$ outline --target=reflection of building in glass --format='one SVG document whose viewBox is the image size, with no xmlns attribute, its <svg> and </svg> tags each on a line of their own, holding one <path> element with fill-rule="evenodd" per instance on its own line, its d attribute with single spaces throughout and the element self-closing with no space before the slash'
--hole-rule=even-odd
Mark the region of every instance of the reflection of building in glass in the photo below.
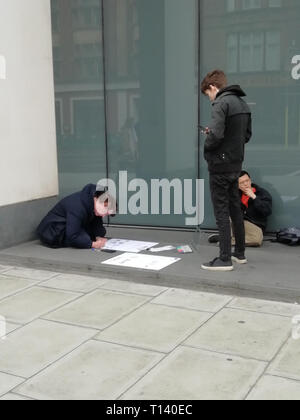
<svg viewBox="0 0 300 420">
<path fill-rule="evenodd" d="M 104 112 L 103 65 L 103 49 L 102 4 L 101 0 L 52 0 L 53 46 L 54 69 L 56 85 L 56 107 L 58 122 L 62 125 L 57 131 L 65 136 L 73 136 L 80 138 L 92 139 L 103 135 L 103 127 L 98 124 Z M 106 34 L 107 42 L 105 46 L 110 52 L 106 65 L 107 89 L 111 96 L 110 104 L 113 108 L 109 114 L 115 116 L 112 126 L 118 131 L 129 116 L 118 116 L 114 105 L 115 101 L 127 100 L 129 93 L 134 90 L 132 104 L 137 96 L 135 91 L 137 86 L 135 81 L 138 71 L 138 66 L 136 56 L 138 52 L 138 38 L 139 34 L 136 7 L 136 0 L 132 0 L 128 3 L 114 0 L 105 3 Z M 118 91 L 119 97 L 114 97 L 113 92 L 117 81 L 124 86 L 125 97 Z M 118 26 L 110 25 L 110 21 L 115 21 L 119 22 Z M 82 112 L 85 107 L 89 108 L 87 112 Z"/>
<path fill-rule="evenodd" d="M 206 47 L 202 52 L 203 73 L 217 67 L 225 68 L 231 81 L 239 83 L 247 90 L 250 100 L 253 104 L 253 111 L 256 117 L 256 129 L 259 134 L 261 144 L 270 144 L 287 147 L 300 146 L 300 88 L 291 75 L 292 71 L 292 59 L 295 54 L 300 54 L 299 25 L 300 3 L 293 0 L 229 0 L 222 2 L 215 0 L 203 0 L 201 24 Z"/>
</svg>

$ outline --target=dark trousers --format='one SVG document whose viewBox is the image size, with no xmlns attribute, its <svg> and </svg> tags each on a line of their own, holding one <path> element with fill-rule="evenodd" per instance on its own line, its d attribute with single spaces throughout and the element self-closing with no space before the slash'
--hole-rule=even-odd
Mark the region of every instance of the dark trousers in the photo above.
<svg viewBox="0 0 300 420">
<path fill-rule="evenodd" d="M 238 180 L 241 172 L 237 173 L 210 174 L 210 183 L 211 195 L 216 219 L 220 237 L 220 260 L 227 261 L 231 259 L 232 250 L 231 237 L 231 225 L 230 220 L 231 218 L 233 231 L 236 241 L 236 252 L 243 255 L 245 251 L 245 230 L 243 216 L 241 208 L 241 203 Z"/>
</svg>

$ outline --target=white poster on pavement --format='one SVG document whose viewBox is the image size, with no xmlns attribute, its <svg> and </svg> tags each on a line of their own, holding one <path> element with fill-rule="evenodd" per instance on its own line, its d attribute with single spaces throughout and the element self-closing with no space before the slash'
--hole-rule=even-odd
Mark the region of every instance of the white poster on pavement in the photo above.
<svg viewBox="0 0 300 420">
<path fill-rule="evenodd" d="M 129 253 L 126 253 L 119 256 L 110 259 L 101 263 L 107 265 L 120 266 L 132 268 L 159 271 L 181 260 L 180 258 L 164 257 L 150 255 Z"/>
</svg>

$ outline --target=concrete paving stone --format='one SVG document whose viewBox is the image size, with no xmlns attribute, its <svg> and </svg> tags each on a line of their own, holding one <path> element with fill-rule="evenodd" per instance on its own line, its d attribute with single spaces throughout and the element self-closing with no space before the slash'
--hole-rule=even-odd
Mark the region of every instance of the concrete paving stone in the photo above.
<svg viewBox="0 0 300 420">
<path fill-rule="evenodd" d="M 96 339 L 157 351 L 166 353 L 170 352 L 179 344 L 183 341 L 212 316 L 211 314 L 182 309 L 172 308 L 156 305 L 149 304 L 144 306 L 103 332 L 96 336 Z"/>
<path fill-rule="evenodd" d="M 264 313 L 283 316 L 290 317 L 297 315 L 300 315 L 300 306 L 298 305 L 280 302 L 276 302 L 247 298 L 236 298 L 227 306 L 230 308 L 234 308 L 238 309 L 247 310 Z"/>
<path fill-rule="evenodd" d="M 6 394 L 17 386 L 24 382 L 24 379 L 15 377 L 10 375 L 5 374 L 0 372 L 0 397 L 4 396 Z M 0 341 L 0 346 L 2 346 L 2 344 Z"/>
<path fill-rule="evenodd" d="M 31 269 L 22 267 L 15 267 L 5 272 L 5 275 L 8 276 L 18 277 L 33 280 L 39 282 L 48 280 L 56 276 L 58 273 L 42 270 Z"/>
<path fill-rule="evenodd" d="M 121 397 L 125 400 L 240 400 L 244 399 L 263 372 L 266 366 L 264 362 L 243 359 L 199 350 L 185 347 L 179 347 L 158 365 L 131 389 Z"/>
<path fill-rule="evenodd" d="M 86 341 L 92 338 L 96 332 L 92 330 L 41 320 L 37 320 L 13 333 L 8 336 L 6 340 L 1 343 L 1 348 L 0 371 L 17 376 L 28 378 L 36 374 L 50 364 L 69 353 Z"/>
<path fill-rule="evenodd" d="M 300 382 L 298 382 L 283 378 L 266 375 L 260 380 L 251 392 L 247 398 L 247 400 L 253 400 L 284 401 L 296 401 L 300 400 Z"/>
<path fill-rule="evenodd" d="M 7 276 L 0 275 L 0 300 L 11 295 L 30 287 L 36 284 L 36 282 L 32 282 L 32 281 L 19 278 L 9 277 L 5 277 Z"/>
<path fill-rule="evenodd" d="M 8 297 L 0 302 L 0 314 L 9 322 L 24 324 L 28 323 L 41 316 L 73 300 L 81 294 L 74 294 L 76 293 L 58 291 L 37 287 L 33 287 L 14 296 Z"/>
<path fill-rule="evenodd" d="M 105 285 L 100 288 L 102 289 L 130 293 L 141 295 L 150 296 L 154 297 L 167 290 L 167 288 L 152 285 L 140 284 L 126 281 L 112 280 L 108 280 Z"/>
<path fill-rule="evenodd" d="M 140 350 L 127 348 L 115 345 L 94 341 L 90 341 L 48 368 L 28 381 L 23 385 L 14 391 L 29 397 L 40 400 L 115 400 L 131 386 L 135 383 L 151 369 L 154 365 L 158 363 L 162 356 L 156 353 Z"/>
<path fill-rule="evenodd" d="M 273 358 L 287 339 L 290 333 L 291 321 L 287 318 L 251 312 L 229 309 L 223 309 L 210 320 L 191 337 L 187 340 L 185 344 L 195 347 L 213 351 L 237 355 L 245 357 L 268 361 L 272 360 Z"/>
<path fill-rule="evenodd" d="M 0 273 L 2 273 L 9 270 L 9 269 L 13 269 L 14 267 L 12 266 L 0 265 Z"/>
<path fill-rule="evenodd" d="M 64 290 L 67 290 L 75 292 L 88 293 L 104 285 L 109 280 L 105 279 L 98 279 L 93 277 L 71 274 L 61 274 L 53 278 L 40 284 L 41 287 L 45 287 Z"/>
<path fill-rule="evenodd" d="M 295 340 L 291 338 L 290 339 L 281 350 L 269 367 L 268 372 L 272 375 L 280 376 L 300 381 L 300 340 Z"/>
<path fill-rule="evenodd" d="M 13 393 L 9 393 L 7 394 L 1 398 L 0 397 L 0 401 L 32 401 L 32 399 L 18 395 Z"/>
<path fill-rule="evenodd" d="M 177 289 L 169 289 L 168 291 L 155 299 L 152 303 L 171 306 L 178 307 L 202 311 L 213 312 L 215 313 L 221 309 L 232 300 L 232 296 L 225 296 L 208 293 L 205 293 L 187 290 Z"/>
<path fill-rule="evenodd" d="M 107 291 L 98 290 L 79 299 L 75 302 L 65 306 L 63 308 L 49 314 L 45 319 L 63 322 L 101 330 L 121 319 L 121 318 L 145 303 L 150 298 L 139 296 L 129 295 Z"/>
</svg>

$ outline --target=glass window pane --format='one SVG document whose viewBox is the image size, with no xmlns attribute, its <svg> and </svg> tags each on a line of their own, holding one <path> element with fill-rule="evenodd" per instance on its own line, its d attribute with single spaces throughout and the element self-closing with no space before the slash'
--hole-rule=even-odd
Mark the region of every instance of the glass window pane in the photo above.
<svg viewBox="0 0 300 420">
<path fill-rule="evenodd" d="M 149 193 L 145 193 L 144 207 L 140 202 L 136 205 L 143 207 L 138 215 L 121 215 L 114 219 L 113 223 L 139 225 L 185 227 L 185 216 L 176 214 L 176 206 L 183 204 L 179 194 L 178 202 L 172 204 L 169 215 L 149 215 L 151 200 L 155 195 L 150 193 L 151 180 L 173 180 L 196 179 L 198 174 L 198 141 L 197 124 L 198 102 L 198 35 L 197 0 L 104 0 L 105 16 L 106 64 L 108 104 L 109 170 L 110 178 L 118 180 L 119 172 L 126 171 L 129 182 L 136 178 L 144 180 Z M 133 193 L 128 194 L 129 201 Z M 160 202 L 159 209 L 163 210 Z"/>
<path fill-rule="evenodd" d="M 266 70 L 273 71 L 280 70 L 280 33 L 276 31 L 271 31 L 273 32 L 267 32 L 266 35 Z"/>
<path fill-rule="evenodd" d="M 300 143 L 300 33 L 299 29 L 300 13 L 300 2 L 288 2 L 266 1 L 261 5 L 273 7 L 281 7 L 280 11 L 261 8 L 259 2 L 244 1 L 240 3 L 244 9 L 239 18 L 234 14 L 226 13 L 225 4 L 223 11 L 218 0 L 201 0 L 202 11 L 200 24 L 201 50 L 201 76 L 216 68 L 228 69 L 229 84 L 240 84 L 247 94 L 247 100 L 253 113 L 253 137 L 246 149 L 245 169 L 249 171 L 254 181 L 272 194 L 274 201 L 273 215 L 269 223 L 269 230 L 275 230 L 281 227 L 299 225 L 300 185 L 299 181 Z M 211 104 L 203 97 L 201 101 L 201 120 L 204 124 L 209 124 L 211 112 Z M 215 224 L 210 202 L 209 189 L 207 185 L 205 226 L 211 227 Z M 233 37 L 237 35 L 239 46 L 239 67 L 237 72 L 231 73 L 229 64 L 234 62 L 233 53 L 235 43 Z M 201 175 L 207 179 L 206 163 L 201 159 Z M 253 6 L 257 7 L 254 14 Z"/>
<path fill-rule="evenodd" d="M 61 1 L 52 0 L 53 49 L 55 81 L 57 132 L 60 190 L 60 194 L 64 196 L 79 190 L 88 183 L 95 183 L 106 174 L 105 124 L 104 115 L 103 70 L 103 54 L 101 18 L 101 0 L 65 0 Z"/>
</svg>

